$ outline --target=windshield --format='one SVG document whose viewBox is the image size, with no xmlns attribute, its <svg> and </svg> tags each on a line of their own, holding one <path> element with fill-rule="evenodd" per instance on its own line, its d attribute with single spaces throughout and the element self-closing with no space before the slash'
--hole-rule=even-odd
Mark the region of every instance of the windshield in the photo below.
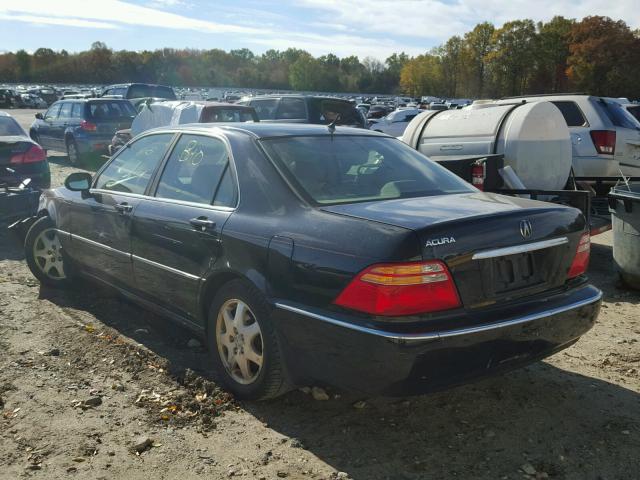
<svg viewBox="0 0 640 480">
<path fill-rule="evenodd" d="M 0 136 L 22 136 L 26 134 L 19 125 L 13 118 L 9 117 L 1 116 L 0 119 Z"/>
<path fill-rule="evenodd" d="M 310 104 L 311 116 L 314 123 L 328 124 L 333 122 L 339 114 L 340 117 L 337 122 L 338 125 L 354 125 L 363 126 L 363 119 L 361 115 L 355 107 L 351 103 L 343 101 L 330 99 L 320 99 L 316 98 L 311 100 Z"/>
<path fill-rule="evenodd" d="M 396 139 L 386 137 L 328 135 L 324 136 L 289 137 L 266 139 L 261 142 L 270 157 L 299 192 L 313 203 L 324 205 L 459 193 L 474 191 L 472 187 L 461 179 Z"/>
<path fill-rule="evenodd" d="M 249 109 L 214 107 L 212 108 L 204 108 L 201 118 L 201 123 L 228 122 L 249 122 L 258 120 L 253 111 Z"/>
</svg>

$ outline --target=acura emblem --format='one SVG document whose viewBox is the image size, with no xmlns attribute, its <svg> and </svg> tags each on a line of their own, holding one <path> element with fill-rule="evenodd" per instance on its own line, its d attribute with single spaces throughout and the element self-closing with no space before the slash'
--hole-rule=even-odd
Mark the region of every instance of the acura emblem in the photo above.
<svg viewBox="0 0 640 480">
<path fill-rule="evenodd" d="M 522 237 L 526 239 L 530 237 L 532 233 L 532 226 L 529 220 L 521 220 L 520 223 L 520 232 L 522 236 Z"/>
</svg>

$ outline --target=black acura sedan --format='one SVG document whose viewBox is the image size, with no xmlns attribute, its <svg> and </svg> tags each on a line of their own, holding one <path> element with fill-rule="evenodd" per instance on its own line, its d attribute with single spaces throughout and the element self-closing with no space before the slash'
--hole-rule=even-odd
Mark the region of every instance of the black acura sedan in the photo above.
<svg viewBox="0 0 640 480">
<path fill-rule="evenodd" d="M 221 380 L 237 397 L 254 399 L 273 397 L 296 385 L 325 383 L 373 394 L 403 394 L 430 391 L 527 364 L 570 346 L 593 325 L 600 308 L 601 292 L 586 281 L 590 242 L 584 216 L 574 208 L 481 192 L 393 137 L 360 129 L 296 124 L 194 124 L 148 131 L 132 140 L 92 177 L 85 173 L 70 174 L 64 187 L 44 191 L 39 208 L 39 216 L 28 232 L 25 244 L 28 265 L 42 283 L 64 286 L 80 275 L 108 284 L 142 305 L 202 334 Z"/>
</svg>

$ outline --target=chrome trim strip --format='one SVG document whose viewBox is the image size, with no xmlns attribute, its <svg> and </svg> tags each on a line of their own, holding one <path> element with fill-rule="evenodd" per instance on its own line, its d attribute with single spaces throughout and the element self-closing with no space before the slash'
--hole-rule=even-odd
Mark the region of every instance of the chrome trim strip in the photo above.
<svg viewBox="0 0 640 480">
<path fill-rule="evenodd" d="M 507 247 L 482 251 L 476 253 L 472 256 L 472 260 L 477 260 L 493 258 L 528 252 L 529 252 L 553 247 L 569 243 L 567 237 L 561 237 L 557 238 L 531 243 Z"/>
<path fill-rule="evenodd" d="M 392 340 L 401 341 L 435 340 L 439 339 L 479 333 L 526 323 L 572 310 L 592 304 L 600 301 L 603 295 L 602 291 L 598 290 L 598 294 L 589 298 L 558 307 L 527 315 L 513 319 L 495 323 L 481 325 L 459 329 L 436 332 L 405 334 L 385 331 L 354 324 L 326 316 L 307 311 L 303 309 L 282 303 L 276 303 L 275 307 L 329 323 L 338 326 L 364 333 Z"/>
<path fill-rule="evenodd" d="M 179 270 L 150 260 L 136 255 L 131 255 L 132 259 L 142 262 L 160 269 L 162 269 L 189 279 L 197 281 L 201 280 L 201 277 Z"/>
<path fill-rule="evenodd" d="M 80 240 L 90 245 L 98 247 L 106 250 L 112 253 L 116 253 L 125 256 L 130 257 L 130 254 L 119 250 L 114 248 L 84 237 L 80 236 L 76 234 L 70 234 L 72 241 L 76 239 Z"/>
</svg>

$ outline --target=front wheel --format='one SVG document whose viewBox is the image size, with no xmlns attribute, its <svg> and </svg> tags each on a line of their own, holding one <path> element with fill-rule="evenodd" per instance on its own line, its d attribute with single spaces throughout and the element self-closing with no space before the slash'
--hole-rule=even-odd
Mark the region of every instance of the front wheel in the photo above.
<svg viewBox="0 0 640 480">
<path fill-rule="evenodd" d="M 54 222 L 48 217 L 42 217 L 33 224 L 27 233 L 25 240 L 25 254 L 27 263 L 34 276 L 43 284 L 55 287 L 62 287 L 67 286 L 70 281 L 70 270 L 69 266 L 65 260 L 63 249 Z"/>
<path fill-rule="evenodd" d="M 274 329 L 270 319 L 270 308 L 263 295 L 249 283 L 241 280 L 235 280 L 224 285 L 215 297 L 209 311 L 207 341 L 211 358 L 218 373 L 222 384 L 238 398 L 253 400 L 273 398 L 285 392 L 287 388 L 282 357 Z"/>
</svg>

